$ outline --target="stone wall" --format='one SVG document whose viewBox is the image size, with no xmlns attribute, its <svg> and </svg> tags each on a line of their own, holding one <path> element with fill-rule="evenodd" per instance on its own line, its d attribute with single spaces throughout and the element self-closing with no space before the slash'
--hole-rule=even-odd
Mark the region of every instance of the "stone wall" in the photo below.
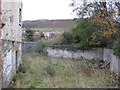
<svg viewBox="0 0 120 90">
<path fill-rule="evenodd" d="M 23 42 L 22 45 L 22 52 L 25 53 L 35 53 L 35 48 L 37 44 L 37 42 Z"/>
<path fill-rule="evenodd" d="M 103 52 L 104 50 L 103 59 L 104 61 L 108 61 L 112 59 L 113 55 L 112 57 L 113 53 L 112 49 L 108 49 L 104 48 Z"/>
<path fill-rule="evenodd" d="M 70 59 L 74 58 L 78 58 L 82 57 L 86 59 L 90 59 L 99 60 L 103 60 L 103 56 L 102 58 L 103 54 L 103 49 L 101 48 L 94 48 L 90 51 L 82 51 L 80 50 L 75 52 L 66 50 L 57 49 L 47 48 L 47 51 L 49 56 L 57 57 L 68 58 L 72 58 Z"/>
<path fill-rule="evenodd" d="M 99 60 L 110 61 L 110 66 L 111 70 L 112 70 L 120 75 L 120 69 L 119 71 L 120 62 L 120 58 L 116 57 L 118 56 L 113 55 L 113 51 L 111 49 L 101 48 L 94 48 L 91 50 L 87 51 L 83 51 L 79 50 L 75 52 L 66 50 L 56 49 L 54 49 L 49 47 L 45 49 L 47 50 L 49 56 L 55 57 L 68 58 L 73 59 L 74 58 L 78 58 L 82 57 L 86 59 L 90 59 Z"/>
<path fill-rule="evenodd" d="M 117 56 L 112 55 L 110 66 L 112 71 L 117 72 L 120 76 L 120 58 L 116 57 Z"/>
<path fill-rule="evenodd" d="M 109 60 L 110 61 L 110 65 L 111 69 L 112 70 L 116 72 L 120 75 L 120 68 L 119 70 L 120 66 L 120 58 L 117 56 L 113 55 L 113 53 L 112 49 L 108 49 L 104 48 L 104 52 L 103 59 L 104 61 L 108 61 Z"/>
</svg>

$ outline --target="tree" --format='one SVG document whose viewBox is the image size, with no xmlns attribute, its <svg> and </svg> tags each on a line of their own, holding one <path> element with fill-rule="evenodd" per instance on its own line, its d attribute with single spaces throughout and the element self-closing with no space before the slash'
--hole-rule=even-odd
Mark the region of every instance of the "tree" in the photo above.
<svg viewBox="0 0 120 90">
<path fill-rule="evenodd" d="M 72 28 L 71 28 L 73 33 L 75 37 L 75 42 L 76 40 L 75 44 L 76 42 L 79 46 L 80 44 L 81 49 L 86 50 L 86 49 L 90 49 L 92 45 L 90 45 L 91 37 L 95 31 L 96 32 L 98 29 L 98 27 L 97 27 L 90 22 L 88 18 L 80 18 L 77 23 L 72 26 Z"/>
<path fill-rule="evenodd" d="M 113 11 L 117 14 L 118 12 L 119 14 L 117 17 L 119 17 L 120 16 L 120 2 L 115 2 L 108 0 L 90 0 L 92 1 L 88 0 L 72 0 L 71 6 L 75 7 L 74 8 L 73 12 L 76 12 L 76 15 L 81 18 L 82 16 L 82 18 L 89 17 L 93 16 L 94 14 L 94 12 L 96 12 L 100 10 L 106 9 L 108 11 Z"/>
<path fill-rule="evenodd" d="M 118 9 L 118 13 L 117 17 L 119 18 L 117 18 L 119 22 L 120 20 L 120 2 L 115 2 L 115 6 L 116 5 Z"/>
<path fill-rule="evenodd" d="M 104 38 L 105 38 L 109 41 L 108 42 L 112 43 L 110 44 L 111 46 L 109 47 L 112 47 L 112 45 L 116 39 L 117 39 L 116 34 L 119 30 L 118 29 L 116 26 L 120 25 L 119 24 L 118 22 L 114 21 L 114 13 L 110 12 L 106 12 L 108 11 L 105 9 L 101 10 L 98 11 L 100 12 L 96 14 L 96 13 L 89 19 L 91 22 L 92 23 L 95 25 L 96 25 L 101 28 L 98 29 L 100 30 L 98 30 L 94 33 L 93 34 L 91 37 L 92 37 L 92 39 L 90 43 L 90 44 L 95 45 L 100 45 L 101 42 L 100 41 Z M 111 15 L 112 13 L 112 17 Z"/>
<path fill-rule="evenodd" d="M 118 8 L 119 14 L 120 16 L 120 2 L 115 2 L 115 4 Z"/>
<path fill-rule="evenodd" d="M 32 41 L 33 41 L 33 39 L 34 31 L 30 29 L 28 29 L 27 28 L 26 33 L 27 40 Z"/>
<path fill-rule="evenodd" d="M 76 24 L 72 26 L 72 29 L 71 27 L 73 34 L 74 32 L 75 37 L 78 37 L 75 39 L 79 39 L 76 41 L 81 41 L 82 40 L 87 41 L 91 36 L 94 32 L 97 32 L 95 31 L 99 28 L 97 27 L 90 22 L 88 18 L 80 18 Z"/>
<path fill-rule="evenodd" d="M 72 1 L 71 6 L 75 7 L 74 8 L 73 12 L 76 12 L 77 16 L 81 18 L 82 16 L 82 18 L 87 17 L 91 17 L 93 15 L 94 11 L 96 11 L 103 8 L 106 8 L 106 0 L 103 1 L 105 2 L 100 2 L 99 0 L 95 1 L 88 2 L 87 0 L 72 0 L 73 2 Z"/>
</svg>

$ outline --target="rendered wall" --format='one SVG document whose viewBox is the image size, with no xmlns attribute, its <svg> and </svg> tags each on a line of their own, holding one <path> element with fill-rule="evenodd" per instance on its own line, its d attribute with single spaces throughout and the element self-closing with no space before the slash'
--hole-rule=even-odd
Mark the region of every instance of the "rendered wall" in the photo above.
<svg viewBox="0 0 120 90">
<path fill-rule="evenodd" d="M 9 84 L 18 69 L 18 67 L 21 62 L 21 40 L 22 32 L 21 28 L 22 30 L 21 16 L 22 8 L 22 4 L 20 0 L 2 0 L 1 7 L 2 14 L 1 15 L 1 22 L 5 24 L 5 25 L 1 30 L 1 47 L 2 45 L 1 53 L 2 57 L 1 57 L 2 73 L 1 71 L 2 75 L 2 88 L 6 88 Z"/>
<path fill-rule="evenodd" d="M 21 43 L 16 43 L 18 42 L 14 43 L 13 43 L 9 41 L 2 41 L 3 45 L 1 46 L 3 46 L 2 50 L 3 48 L 2 61 L 3 65 L 2 66 L 2 81 L 3 83 L 2 84 L 3 88 L 6 88 L 9 84 L 12 79 L 12 78 L 16 73 L 16 72 L 18 69 L 18 67 L 21 62 Z"/>
<path fill-rule="evenodd" d="M 2 42 L 0 38 L 0 89 L 1 90 L 2 88 L 2 69 L 1 60 L 1 56 L 2 46 Z M 1 38 L 1 22 L 2 24 L 1 19 L 1 13 L 0 16 L 0 36 Z M 0 1 L 0 13 L 1 11 L 1 0 Z"/>
<path fill-rule="evenodd" d="M 21 17 L 20 18 L 21 12 L 22 6 L 21 2 L 16 2 L 19 0 L 13 0 L 12 2 L 8 2 L 9 0 L 8 1 L 4 0 L 2 0 L 2 16 L 1 17 L 2 21 L 5 25 L 5 26 L 2 30 L 1 35 L 2 33 L 1 38 L 3 40 L 8 40 L 12 41 L 21 42 L 22 33 L 21 35 L 22 32 L 21 27 L 22 29 L 21 24 L 22 24 L 20 19 Z"/>
<path fill-rule="evenodd" d="M 74 58 L 78 58 L 82 57 L 86 59 L 90 59 L 99 60 L 103 60 L 103 49 L 101 48 L 95 48 L 89 51 L 83 51 L 79 50 L 75 52 L 66 50 L 57 49 L 47 48 L 47 51 L 49 56 L 57 57 L 68 58 L 72 58 L 70 59 Z"/>
</svg>

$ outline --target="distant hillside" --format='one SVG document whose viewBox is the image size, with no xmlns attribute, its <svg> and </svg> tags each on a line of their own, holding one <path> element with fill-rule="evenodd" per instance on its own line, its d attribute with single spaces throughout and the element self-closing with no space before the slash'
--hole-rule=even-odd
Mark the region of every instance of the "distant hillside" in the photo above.
<svg viewBox="0 0 120 90">
<path fill-rule="evenodd" d="M 69 29 L 71 25 L 72 25 L 76 22 L 71 19 L 63 20 L 65 19 L 62 20 L 36 20 L 32 21 L 26 20 L 28 21 L 23 21 L 23 28 L 27 28 L 25 29 L 32 28 L 64 28 Z"/>
</svg>

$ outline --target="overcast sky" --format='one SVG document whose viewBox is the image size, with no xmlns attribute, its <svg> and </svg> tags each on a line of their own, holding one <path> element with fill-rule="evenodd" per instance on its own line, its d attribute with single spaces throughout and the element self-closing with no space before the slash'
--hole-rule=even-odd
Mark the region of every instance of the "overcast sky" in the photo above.
<svg viewBox="0 0 120 90">
<path fill-rule="evenodd" d="M 76 17 L 74 13 L 72 11 L 73 8 L 68 5 L 71 3 L 71 0 L 22 0 L 23 4 L 23 21 L 26 20 L 30 20 L 45 19 L 72 19 Z"/>
</svg>

